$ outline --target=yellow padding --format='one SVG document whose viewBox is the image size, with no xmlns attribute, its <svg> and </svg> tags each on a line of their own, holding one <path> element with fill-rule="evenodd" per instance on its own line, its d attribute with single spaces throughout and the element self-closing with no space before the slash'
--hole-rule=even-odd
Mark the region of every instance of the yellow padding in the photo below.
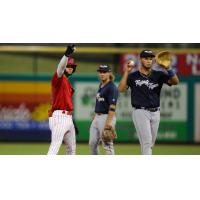
<svg viewBox="0 0 200 200">
<path fill-rule="evenodd" d="M 51 87 L 50 83 L 39 82 L 19 81 L 0 81 L 0 93 L 4 93 L 9 94 L 7 93 L 16 94 L 49 94 L 51 91 Z"/>
<path fill-rule="evenodd" d="M 58 53 L 63 54 L 64 50 L 65 52 L 66 47 L 56 46 L 11 46 L 4 45 L 6 46 L 0 46 L 0 52 L 5 52 L 32 53 L 44 53 L 53 54 Z M 137 53 L 141 52 L 144 48 L 121 47 L 79 47 L 77 44 L 77 48 L 76 53 L 91 53 L 89 54 L 96 53 L 106 53 L 110 54 L 117 53 Z M 171 52 L 172 53 L 180 54 L 181 53 L 200 53 L 200 49 L 189 48 L 185 49 L 179 48 L 178 49 L 174 48 L 161 48 L 163 49 L 157 48 L 152 48 L 153 51 L 156 52 L 167 50 Z"/>
</svg>

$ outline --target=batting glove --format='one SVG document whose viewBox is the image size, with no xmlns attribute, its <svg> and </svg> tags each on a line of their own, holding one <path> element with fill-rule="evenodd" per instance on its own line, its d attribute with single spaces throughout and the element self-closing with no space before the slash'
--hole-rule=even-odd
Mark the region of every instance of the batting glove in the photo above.
<svg viewBox="0 0 200 200">
<path fill-rule="evenodd" d="M 73 54 L 73 53 L 75 50 L 75 45 L 71 45 L 67 46 L 67 48 L 64 54 L 64 55 L 68 57 Z"/>
</svg>

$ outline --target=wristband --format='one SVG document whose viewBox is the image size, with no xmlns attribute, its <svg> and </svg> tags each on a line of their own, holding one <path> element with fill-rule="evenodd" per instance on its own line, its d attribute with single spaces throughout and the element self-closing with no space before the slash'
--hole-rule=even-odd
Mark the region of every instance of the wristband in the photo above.
<svg viewBox="0 0 200 200">
<path fill-rule="evenodd" d="M 109 107 L 109 111 L 111 111 L 115 112 L 116 109 L 111 107 L 110 109 Z"/>
<path fill-rule="evenodd" d="M 75 49 L 75 45 L 70 45 L 72 46 L 68 46 L 64 54 L 67 58 L 68 57 L 73 53 Z"/>
<path fill-rule="evenodd" d="M 168 69 L 167 72 L 169 77 L 172 78 L 175 74 L 175 73 L 172 69 Z"/>
</svg>

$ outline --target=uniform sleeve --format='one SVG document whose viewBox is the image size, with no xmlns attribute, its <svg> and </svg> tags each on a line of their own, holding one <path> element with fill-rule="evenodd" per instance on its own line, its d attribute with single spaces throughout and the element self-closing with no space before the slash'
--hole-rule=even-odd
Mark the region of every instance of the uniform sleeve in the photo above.
<svg viewBox="0 0 200 200">
<path fill-rule="evenodd" d="M 169 77 L 166 73 L 162 72 L 160 72 L 160 82 L 163 83 L 168 84 L 166 85 L 172 86 L 167 82 L 169 81 Z"/>
<path fill-rule="evenodd" d="M 60 61 L 57 68 L 57 74 L 59 78 L 62 76 L 65 70 L 68 59 L 69 58 L 64 55 Z"/>
<path fill-rule="evenodd" d="M 111 87 L 110 88 L 108 91 L 109 91 L 108 100 L 109 105 L 113 104 L 114 105 L 118 104 L 117 103 L 118 98 L 119 94 L 117 87 L 114 85 Z"/>
</svg>

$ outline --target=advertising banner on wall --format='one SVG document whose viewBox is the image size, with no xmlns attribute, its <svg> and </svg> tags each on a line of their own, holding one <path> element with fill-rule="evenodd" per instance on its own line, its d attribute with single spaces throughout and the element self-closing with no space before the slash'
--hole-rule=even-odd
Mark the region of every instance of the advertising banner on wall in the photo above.
<svg viewBox="0 0 200 200">
<path fill-rule="evenodd" d="M 162 140 L 173 141 L 187 141 L 187 129 L 188 131 L 187 122 L 187 109 L 188 101 L 187 103 L 188 92 L 188 88 L 186 83 L 182 83 L 177 86 L 169 87 L 165 85 L 163 87 L 161 93 L 161 99 L 160 103 L 161 109 L 161 120 L 159 130 L 158 139 Z"/>
<path fill-rule="evenodd" d="M 187 53 L 172 53 L 172 68 L 180 75 L 192 75 L 196 76 L 200 75 L 200 54 L 196 53 L 197 54 Z M 120 59 L 120 71 L 122 74 L 125 65 L 128 60 L 134 60 L 136 64 L 136 66 L 138 66 L 140 65 L 139 60 L 139 56 L 137 53 L 133 53 L 131 54 L 121 54 Z M 154 68 L 157 68 L 157 66 L 155 63 Z"/>
<path fill-rule="evenodd" d="M 200 100 L 200 83 L 196 83 L 195 86 L 195 133 L 194 138 L 195 142 L 200 142 L 200 102 L 199 104 Z"/>
<path fill-rule="evenodd" d="M 31 131 L 36 133 L 40 132 L 44 132 L 49 130 L 48 125 L 48 117 L 47 112 L 50 106 L 50 86 L 49 82 L 41 81 L 0 81 L 0 133 L 7 131 L 8 133 L 10 132 L 17 131 L 22 133 L 26 131 Z"/>
<path fill-rule="evenodd" d="M 99 83 L 97 82 L 92 82 L 84 81 L 82 82 L 76 82 L 75 85 L 75 91 L 80 91 L 75 94 L 74 102 L 75 100 L 75 117 L 81 130 L 85 133 L 87 134 L 83 135 L 80 135 L 80 139 L 88 141 L 89 137 L 89 131 L 90 125 L 94 115 L 94 111 L 96 99 L 96 94 L 98 89 Z M 134 126 L 133 127 L 131 112 L 132 110 L 130 98 L 130 91 L 124 94 L 120 94 L 120 97 L 117 106 L 117 122 L 116 126 L 117 126 L 118 141 L 132 141 L 136 139 L 137 138 L 135 133 Z"/>
<path fill-rule="evenodd" d="M 161 95 L 161 120 L 158 137 L 158 140 L 163 141 L 187 141 L 187 84 L 182 83 L 178 86 L 172 87 L 164 86 Z M 91 83 L 86 81 L 82 82 L 76 82 L 75 86 L 75 90 L 79 91 L 75 97 L 75 108 L 76 106 L 75 115 L 76 119 L 78 120 L 82 130 L 84 130 L 88 133 L 87 136 L 89 135 L 88 130 L 94 114 L 95 98 L 98 87 L 98 83 L 96 82 Z M 118 141 L 133 141 L 137 140 L 137 138 L 132 120 L 132 108 L 131 103 L 130 90 L 125 93 L 120 95 L 119 100 L 117 106 L 117 125 Z"/>
<path fill-rule="evenodd" d="M 30 131 L 34 134 L 32 139 L 36 139 L 36 134 L 41 133 L 40 135 L 47 133 L 50 135 L 48 124 L 48 117 L 47 112 L 50 107 L 50 86 L 49 81 L 0 81 L 0 133 L 6 132 L 13 133 L 18 132 L 13 136 L 21 135 Z M 158 136 L 158 141 L 175 141 L 179 142 L 187 140 L 187 100 L 188 92 L 187 83 L 182 83 L 177 86 L 172 87 L 164 86 L 161 95 L 161 121 Z M 89 81 L 85 77 L 82 81 L 76 80 L 74 83 L 75 92 L 74 99 L 74 115 L 81 133 L 78 135 L 77 140 L 88 142 L 90 125 L 94 114 L 95 98 L 99 84 L 97 81 Z M 117 123 L 116 125 L 119 142 L 128 142 L 137 141 L 137 137 L 132 120 L 132 112 L 130 91 L 127 92 L 120 95 L 117 106 Z"/>
</svg>

